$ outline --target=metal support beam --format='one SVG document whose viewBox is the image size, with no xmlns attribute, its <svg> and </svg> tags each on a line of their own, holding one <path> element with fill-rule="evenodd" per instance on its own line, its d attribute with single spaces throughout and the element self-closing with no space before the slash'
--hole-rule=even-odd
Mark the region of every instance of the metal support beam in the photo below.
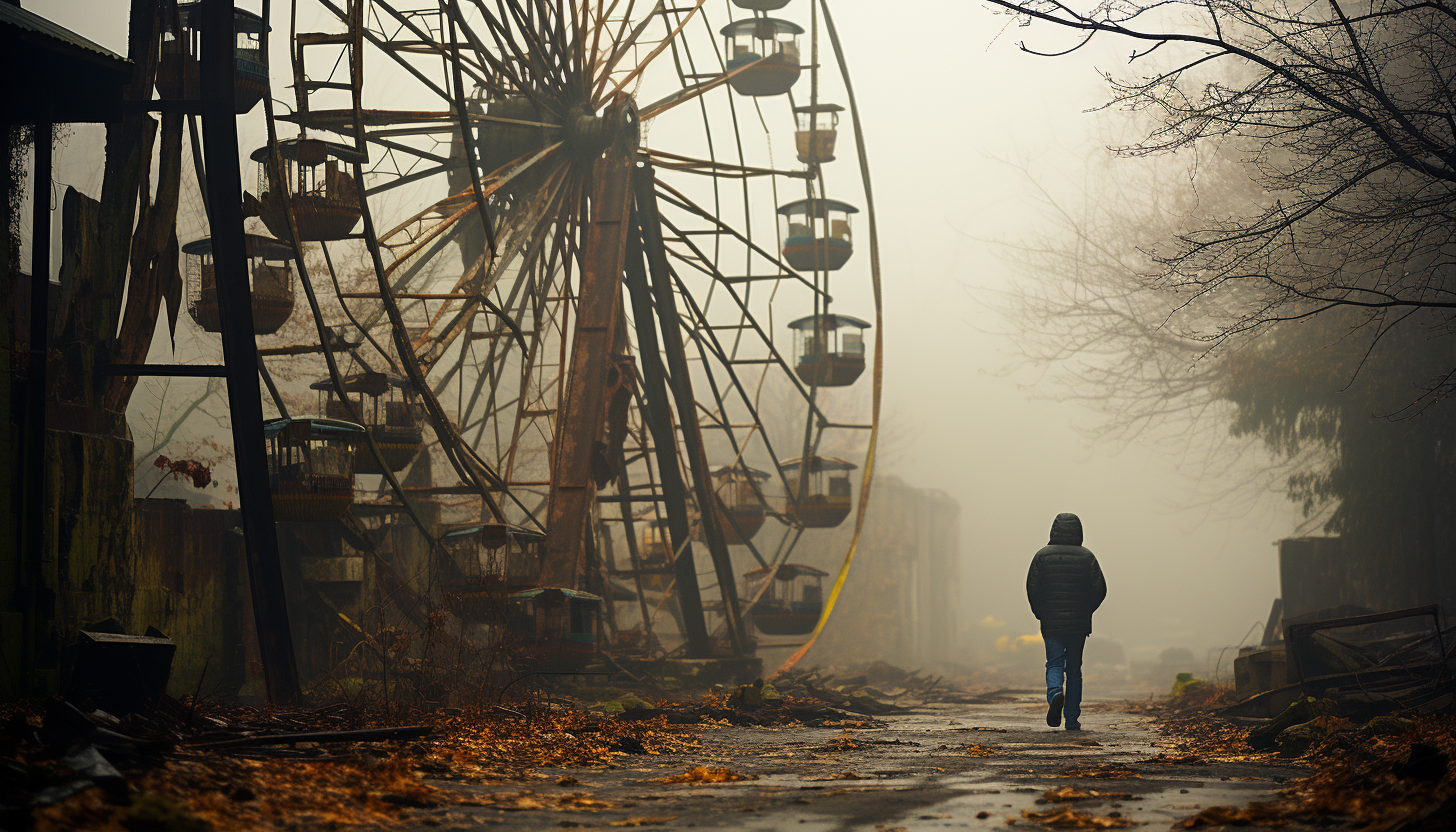
<svg viewBox="0 0 1456 832">
<path fill-rule="evenodd" d="M 241 510 L 250 585 L 260 651 L 269 699 L 279 703 L 296 700 L 300 692 L 284 588 L 262 428 L 262 406 L 243 228 L 241 180 L 237 164 L 238 140 L 234 101 L 234 13 L 232 0 L 204 0 L 201 80 L 204 93 L 203 144 L 210 162 L 207 180 L 209 214 L 229 397 Z"/>
<path fill-rule="evenodd" d="M 624 278 L 631 295 L 639 362 L 642 372 L 643 419 L 652 435 L 669 527 L 669 537 L 676 556 L 672 565 L 675 575 L 674 586 L 678 597 L 688 658 L 707 658 L 711 651 L 696 570 L 687 510 L 687 494 L 677 456 L 665 370 L 662 365 L 653 300 L 648 284 L 640 235 L 633 233 L 629 239 Z M 640 213 L 634 208 L 633 226 L 640 225 Z M 634 562 L 634 569 L 641 571 L 643 566 Z"/>
<path fill-rule="evenodd" d="M 24 431 L 21 448 L 24 472 L 20 494 L 24 512 L 21 524 L 20 555 L 22 569 L 19 594 L 30 602 L 23 606 L 24 633 L 19 664 L 24 675 L 42 669 L 40 659 L 47 651 L 43 643 L 51 624 L 48 608 L 54 605 L 41 602 L 50 592 L 44 580 L 45 536 L 45 461 L 46 435 L 45 414 L 49 321 L 48 309 L 51 238 L 50 202 L 53 167 L 54 124 L 47 122 L 34 125 L 34 170 L 31 281 L 29 319 L 29 355 L 24 391 Z"/>
<path fill-rule="evenodd" d="M 586 539 L 597 492 L 592 462 L 603 434 L 606 414 L 606 394 L 621 307 L 622 272 L 628 232 L 632 154 L 612 152 L 598 162 L 592 201 L 594 214 L 587 228 L 567 382 L 552 457 L 555 463 L 549 498 L 547 532 L 540 585 L 576 588 L 583 573 Z"/>
<path fill-rule="evenodd" d="M 736 592 L 736 578 L 716 509 L 717 503 L 697 415 L 697 408 L 673 290 L 673 283 L 664 246 L 656 196 L 656 182 L 652 164 L 646 163 L 638 169 L 634 182 L 644 250 L 650 272 L 663 349 L 668 360 L 679 423 L 682 427 L 684 447 L 695 489 L 703 532 L 719 583 L 730 641 L 735 654 L 744 655 L 747 639 Z"/>
</svg>

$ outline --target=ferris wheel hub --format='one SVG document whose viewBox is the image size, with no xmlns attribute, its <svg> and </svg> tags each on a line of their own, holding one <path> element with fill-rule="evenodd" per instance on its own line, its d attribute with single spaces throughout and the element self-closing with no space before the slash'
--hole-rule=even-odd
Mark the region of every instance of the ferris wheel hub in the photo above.
<svg viewBox="0 0 1456 832">
<path fill-rule="evenodd" d="M 586 105 L 577 105 L 570 110 L 565 120 L 563 141 L 567 148 L 578 158 L 584 160 L 593 160 L 609 149 L 616 147 L 626 150 L 635 150 L 640 144 L 640 122 L 635 102 L 631 97 L 624 97 L 620 102 L 607 106 L 601 114 L 595 114 Z"/>
</svg>

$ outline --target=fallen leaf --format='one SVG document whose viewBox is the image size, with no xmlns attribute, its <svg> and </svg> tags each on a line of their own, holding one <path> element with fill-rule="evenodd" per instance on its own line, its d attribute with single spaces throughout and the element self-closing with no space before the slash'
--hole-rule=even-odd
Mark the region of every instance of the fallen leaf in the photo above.
<svg viewBox="0 0 1456 832">
<path fill-rule="evenodd" d="M 647 817 L 631 818 L 623 820 L 611 822 L 609 825 L 613 827 L 630 827 L 659 826 L 664 825 L 670 821 L 674 820 L 677 816 L 657 816 L 655 817 Z"/>
<path fill-rule="evenodd" d="M 701 783 L 725 783 L 759 779 L 756 775 L 739 773 L 727 768 L 694 767 L 681 774 L 663 778 L 655 778 L 654 782 L 674 784 Z"/>
<path fill-rule="evenodd" d="M 1022 814 L 1023 818 L 1051 828 L 1086 829 L 1116 829 L 1132 827 L 1141 824 L 1119 816 L 1095 816 L 1090 813 L 1067 808 L 1059 811 L 1035 812 L 1024 810 Z"/>
<path fill-rule="evenodd" d="M 1094 767 L 1079 767 L 1067 769 L 1061 772 L 1061 776 L 1068 777 L 1102 779 L 1121 779 L 1140 778 L 1139 774 L 1133 770 L 1113 765 L 1106 765 Z"/>
<path fill-rule="evenodd" d="M 1133 794 L 1122 792 L 1108 792 L 1091 789 L 1080 789 L 1071 785 L 1049 790 L 1037 802 L 1042 803 L 1054 803 L 1084 800 L 1094 800 L 1115 801 L 1133 799 Z"/>
</svg>

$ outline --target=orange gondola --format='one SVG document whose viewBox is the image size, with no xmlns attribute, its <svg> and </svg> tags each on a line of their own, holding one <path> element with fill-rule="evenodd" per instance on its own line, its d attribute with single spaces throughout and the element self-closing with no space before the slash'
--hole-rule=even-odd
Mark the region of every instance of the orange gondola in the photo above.
<svg viewBox="0 0 1456 832">
<path fill-rule="evenodd" d="M 735 73 L 727 81 L 738 94 L 750 96 L 771 96 L 787 93 L 797 81 L 801 73 L 798 37 L 804 30 L 793 22 L 769 17 L 754 17 L 731 22 L 720 30 L 725 39 L 728 72 Z"/>
<path fill-rule="evenodd" d="M 841 268 L 849 259 L 853 251 L 850 215 L 858 212 L 858 208 L 842 201 L 816 198 L 799 200 L 781 206 L 777 211 L 786 221 L 782 253 L 786 262 L 794 269 L 802 271 L 832 271 Z"/>
<path fill-rule="evenodd" d="M 821 164 L 834 160 L 839 114 L 844 108 L 838 104 L 827 103 L 823 104 L 798 106 L 794 108 L 797 121 L 795 137 L 797 156 L 800 162 L 807 164 Z"/>
<path fill-rule="evenodd" d="M 283 161 L 282 176 L 277 180 L 287 189 L 301 241 L 336 241 L 346 238 L 362 217 L 362 193 L 353 176 L 343 170 L 342 165 L 362 160 L 353 147 L 306 137 L 279 141 L 279 153 Z M 280 239 L 289 240 L 289 227 L 283 196 L 272 191 L 271 151 L 265 146 L 251 153 L 251 159 L 259 164 L 258 185 L 260 196 L 245 195 L 244 214 L 250 216 L 259 216 L 272 234 Z"/>
<path fill-rule="evenodd" d="M 769 479 L 769 474 L 740 465 L 734 466 L 723 466 L 712 473 L 719 523 L 725 542 L 731 545 L 740 545 L 755 536 L 765 522 L 767 511 L 755 484 Z"/>
</svg>

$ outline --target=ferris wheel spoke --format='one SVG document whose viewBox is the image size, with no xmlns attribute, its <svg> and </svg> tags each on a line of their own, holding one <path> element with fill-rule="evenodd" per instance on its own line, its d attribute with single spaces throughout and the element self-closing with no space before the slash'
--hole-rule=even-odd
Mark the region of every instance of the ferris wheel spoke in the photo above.
<svg viewBox="0 0 1456 832">
<path fill-rule="evenodd" d="M 543 214 L 548 218 L 532 227 L 535 238 L 524 251 L 522 271 L 529 274 L 538 270 L 538 258 L 542 256 L 543 247 L 550 231 L 554 211 L 549 208 Z M 501 450 L 499 435 L 496 444 L 502 460 L 501 467 L 509 481 L 513 476 L 514 452 L 521 430 L 521 415 L 529 406 L 525 388 L 517 399 L 517 413 L 509 450 Z M 529 380 L 546 328 L 536 315 L 530 334 L 530 342 L 522 344 L 522 379 Z M 525 290 L 530 281 L 529 275 L 526 279 L 516 281 L 504 305 L 507 310 L 513 309 L 513 303 L 519 303 L 519 307 L 514 307 L 516 319 L 520 319 L 528 312 L 528 306 L 540 309 L 531 293 Z M 550 252 L 545 255 L 544 268 L 547 274 L 554 273 L 556 259 L 561 249 L 561 237 L 557 236 Z M 554 185 L 547 183 L 553 190 L 547 206 L 560 205 L 565 198 L 564 179 L 563 175 Z M 488 365 L 489 372 L 497 377 L 503 372 L 507 351 L 501 349 L 496 359 L 501 365 L 498 370 L 494 362 Z M 498 386 L 492 386 L 486 407 L 489 412 L 497 412 L 495 405 Z M 473 412 L 478 396 L 477 391 L 467 412 Z M 497 345 L 492 342 L 492 357 L 496 357 Z M 517 328 L 518 334 L 525 335 Z"/>
<path fill-rule="evenodd" d="M 600 97 L 599 102 L 611 101 L 645 71 L 650 64 L 672 43 L 703 6 L 707 0 L 698 0 L 668 36 L 661 42 L 623 78 L 619 80 L 610 92 Z M 610 73 L 615 66 L 615 62 L 603 68 L 604 73 Z M 632 44 L 640 34 L 640 31 L 634 31 Z M 643 29 L 651 18 L 644 22 Z"/>
<path fill-rule="evenodd" d="M 632 19 L 632 14 L 637 0 L 628 0 L 628 7 L 623 13 L 615 33 L 609 40 L 609 45 L 612 50 L 604 61 L 596 61 L 602 65 L 615 65 L 630 46 L 624 38 Z M 610 69 L 598 73 L 597 77 L 592 83 L 589 98 L 593 100 L 599 100 L 603 89 L 610 78 Z M 604 30 L 609 26 L 612 15 L 620 0 L 612 0 L 612 4 L 601 18 L 600 28 Z M 599 43 L 592 51 L 593 59 L 599 54 Z M 649 14 L 642 25 L 645 26 L 651 22 L 653 15 Z M 634 34 L 632 38 L 633 43 L 638 35 Z"/>
<path fill-rule="evenodd" d="M 390 46 L 381 46 L 382 49 L 392 55 L 398 52 L 410 52 L 416 54 L 428 54 L 448 60 L 454 58 L 447 44 L 431 38 L 429 34 L 423 31 L 407 16 L 398 11 L 385 0 L 370 0 L 375 8 L 382 8 L 404 28 L 408 30 L 420 40 L 416 43 L 410 44 L 408 49 L 395 48 L 393 39 L 379 39 Z M 462 71 L 469 75 L 477 84 L 485 84 L 487 79 L 467 63 L 462 61 L 458 63 Z M 402 59 L 396 57 L 397 62 L 403 63 Z"/>
<path fill-rule="evenodd" d="M 541 95 L 512 68 L 511 59 L 521 66 L 527 66 L 527 60 L 513 40 L 506 34 L 493 13 L 485 7 L 484 0 L 474 0 L 499 51 L 509 55 L 509 59 L 503 60 L 495 55 L 479 37 L 465 19 L 456 2 L 447 3 L 445 9 L 470 44 L 474 53 L 495 72 L 504 77 L 512 90 L 530 99 L 536 106 L 554 112 L 555 106 Z"/>
<path fill-rule="evenodd" d="M 447 45 L 431 37 L 405 15 L 398 11 L 385 0 L 371 0 L 372 7 L 382 9 L 419 40 L 406 45 L 397 45 L 397 41 L 377 35 L 376 45 L 403 66 L 407 63 L 399 55 L 400 53 L 419 54 L 427 54 L 446 59 L 452 57 Z M 486 83 L 486 78 L 478 73 L 468 64 L 460 62 L 461 70 L 470 75 L 476 83 L 482 84 Z M 436 90 L 444 97 L 443 92 Z"/>
<path fill-rule="evenodd" d="M 808 404 L 812 415 L 823 421 L 828 421 L 828 417 L 819 407 L 811 390 L 806 390 L 769 335 L 754 317 L 746 301 L 730 286 L 727 290 L 731 298 L 737 303 L 748 326 L 759 337 L 769 353 L 773 363 L 781 367 L 785 374 Z M 699 333 L 704 333 L 708 343 L 712 345 L 712 351 L 721 364 L 731 369 L 734 363 L 742 360 L 733 358 L 731 353 L 724 350 L 712 327 L 707 325 L 706 317 L 678 277 L 674 275 L 680 292 L 684 297 L 692 314 L 690 330 L 695 336 Z M 749 403 L 745 392 L 745 404 Z"/>
<path fill-rule="evenodd" d="M 591 43 L 583 57 L 582 65 L 586 70 L 583 75 L 588 85 L 584 91 L 587 99 L 594 99 L 600 90 L 596 87 L 595 67 L 601 46 L 601 35 L 610 29 L 610 22 L 620 0 L 611 0 L 611 4 L 604 9 L 602 0 L 596 0 L 596 22 L 591 27 Z M 629 19 L 631 14 L 631 2 L 623 18 L 624 22 Z M 583 3 L 584 13 L 591 8 L 590 3 Z"/>
<path fill-rule="evenodd" d="M 462 160 L 449 160 L 444 163 L 402 175 L 383 184 L 367 188 L 363 191 L 366 197 L 376 196 L 382 193 L 453 170 L 462 169 L 466 163 Z"/>
<path fill-rule="evenodd" d="M 498 0 L 497 5 L 503 13 L 501 20 L 489 16 L 485 19 L 510 42 L 522 63 L 533 70 L 533 78 L 551 90 L 558 97 L 564 96 L 565 90 L 559 77 L 552 70 L 549 58 L 558 57 L 548 42 L 538 37 L 537 27 L 533 25 L 517 0 Z M 511 34 L 512 28 L 520 34 L 527 46 L 524 50 L 519 47 Z M 504 25 L 506 21 L 511 22 L 514 27 Z"/>
<path fill-rule="evenodd" d="M 388 48 L 388 41 L 362 25 L 362 21 L 352 20 L 349 12 L 339 7 L 331 0 L 316 0 L 320 5 L 331 12 L 347 27 L 357 27 L 360 35 L 385 54 L 390 56 L 393 61 L 443 100 L 448 100 L 448 96 L 429 78 L 411 63 L 405 60 L 396 52 Z M 299 47 L 309 44 L 307 40 L 298 40 Z M 300 68 L 303 60 L 300 54 L 299 59 Z M 322 39 L 319 43 L 328 43 Z M 301 89 L 299 94 L 306 94 Z"/>
<path fill-rule="evenodd" d="M 380 244 L 391 249 L 404 245 L 411 245 L 432 240 L 440 234 L 452 228 L 457 221 L 475 207 L 472 203 L 467 202 L 456 195 L 429 206 L 379 236 Z M 391 274 L 415 251 L 408 251 L 398 257 L 388 270 Z M 411 228 L 421 226 L 415 234 L 406 234 Z M 405 239 L 395 243 L 395 238 L 403 234 Z M 422 227 L 431 222 L 428 229 Z"/>
<path fill-rule="evenodd" d="M 714 266 L 713 271 L 718 280 L 726 284 L 756 280 L 770 279 L 774 280 L 794 278 L 819 295 L 827 297 L 826 291 L 756 244 L 750 239 L 693 202 L 674 187 L 658 182 L 659 187 L 667 191 L 666 201 L 679 207 L 712 224 L 715 230 L 724 233 L 737 240 L 781 270 L 778 275 L 756 277 L 751 275 L 737 279 L 725 277 Z M 665 218 L 663 223 L 681 239 L 681 244 L 687 247 L 705 263 L 715 263 L 717 258 L 708 258 L 700 248 L 690 241 L 689 236 Z"/>
<path fill-rule="evenodd" d="M 769 56 L 721 73 L 710 74 L 709 79 L 686 87 L 646 106 L 641 113 L 643 121 L 654 118 L 681 104 L 698 98 L 704 94 L 728 83 L 741 74 L 750 72 L 756 68 L 764 61 L 769 61 Z M 801 172 L 784 172 L 783 175 L 804 176 Z"/>
<path fill-rule="evenodd" d="M 734 165 L 657 150 L 645 147 L 643 151 L 651 158 L 654 166 L 659 169 L 701 174 L 726 178 L 741 178 L 763 176 L 780 176 L 789 178 L 808 179 L 813 175 L 804 171 L 790 171 L 748 166 Z"/>
<path fill-rule="evenodd" d="M 422 160 L 433 162 L 441 166 L 454 165 L 458 166 L 460 162 L 451 158 L 403 143 L 394 141 L 374 134 L 366 133 L 366 139 L 369 143 L 378 145 L 387 149 L 414 156 Z"/>
</svg>

